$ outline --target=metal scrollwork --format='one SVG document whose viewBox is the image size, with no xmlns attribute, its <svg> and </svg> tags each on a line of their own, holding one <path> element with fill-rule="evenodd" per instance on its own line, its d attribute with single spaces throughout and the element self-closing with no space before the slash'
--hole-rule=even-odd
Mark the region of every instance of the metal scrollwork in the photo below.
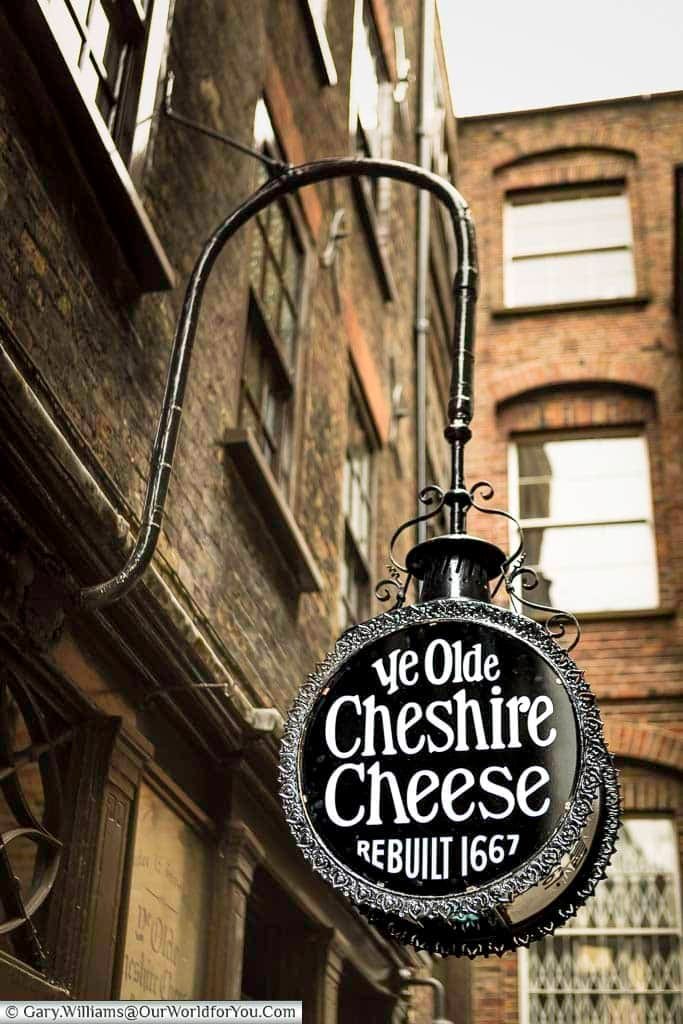
<svg viewBox="0 0 683 1024">
<path fill-rule="evenodd" d="M 406 531 L 420 523 L 437 517 L 448 502 L 448 493 L 435 484 L 430 484 L 420 491 L 418 497 L 420 502 L 426 506 L 433 506 L 424 513 L 409 520 L 400 525 L 394 532 L 390 540 L 389 551 L 390 562 L 387 567 L 389 571 L 389 576 L 380 580 L 375 587 L 375 596 L 380 602 L 385 603 L 395 596 L 395 602 L 390 610 L 402 607 L 405 603 L 408 590 L 413 578 L 406 566 L 399 561 L 395 553 L 395 547 L 399 538 Z"/>
<path fill-rule="evenodd" d="M 549 614 L 544 626 L 550 636 L 557 641 L 566 637 L 568 627 L 574 631 L 574 635 L 566 649 L 569 654 L 581 640 L 581 629 L 577 618 L 571 613 L 554 607 L 530 600 L 523 596 L 523 592 L 534 590 L 539 584 L 539 578 L 535 570 L 525 565 L 526 555 L 523 529 L 516 517 L 506 510 L 485 506 L 474 499 L 479 491 L 484 502 L 491 500 L 495 493 L 493 486 L 487 481 L 483 480 L 474 484 L 470 489 L 471 507 L 484 514 L 500 516 L 511 522 L 518 531 L 518 545 L 503 563 L 503 570 L 492 594 L 493 599 L 503 585 L 513 608 L 519 612 L 524 608 Z"/>
<path fill-rule="evenodd" d="M 51 740 L 45 716 L 30 690 L 7 668 L 0 677 L 0 788 L 6 807 L 5 814 L 0 815 L 0 904 L 4 912 L 0 917 L 0 935 L 8 935 L 15 953 L 25 960 L 39 966 L 45 962 L 46 952 L 36 922 L 36 913 L 50 895 L 58 870 L 62 848 L 60 837 L 63 799 L 60 768 L 55 748 L 71 739 L 70 730 Z"/>
<path fill-rule="evenodd" d="M 402 580 L 400 571 L 395 564 L 387 564 L 389 576 L 380 580 L 376 585 L 375 590 L 375 596 L 379 602 L 386 603 L 394 596 L 395 600 L 390 610 L 392 610 L 402 607 L 405 602 L 409 586 L 412 580 L 412 575 L 408 573 L 404 581 Z"/>
<path fill-rule="evenodd" d="M 474 509 L 481 513 L 505 518 L 517 528 L 518 544 L 502 564 L 502 572 L 492 592 L 492 600 L 504 586 L 514 611 L 521 612 L 525 609 L 548 614 L 543 626 L 550 636 L 557 641 L 567 638 L 569 629 L 574 633 L 566 648 L 568 653 L 575 649 L 581 638 L 581 630 L 578 620 L 572 613 L 531 600 L 524 595 L 538 586 L 540 581 L 534 569 L 525 565 L 526 557 L 524 532 L 517 518 L 506 510 L 486 505 L 496 494 L 490 481 L 480 480 L 467 490 L 455 487 L 445 490 L 435 484 L 429 484 L 419 492 L 418 498 L 423 505 L 430 506 L 427 511 L 401 524 L 394 532 L 390 541 L 389 577 L 381 579 L 376 585 L 375 596 L 383 604 L 396 597 L 391 610 L 404 606 L 412 579 L 407 568 L 396 558 L 395 549 L 398 539 L 409 529 L 437 517 L 444 508 L 459 506 L 464 510 Z"/>
<path fill-rule="evenodd" d="M 435 501 L 436 504 L 426 512 L 410 519 L 399 526 L 392 535 L 389 547 L 391 564 L 401 573 L 408 573 L 407 568 L 396 559 L 394 552 L 397 541 L 404 532 L 422 522 L 426 522 L 439 515 L 447 501 L 447 493 L 437 485 L 431 483 L 421 490 L 418 495 L 419 501 L 426 506 L 431 506 Z"/>
</svg>

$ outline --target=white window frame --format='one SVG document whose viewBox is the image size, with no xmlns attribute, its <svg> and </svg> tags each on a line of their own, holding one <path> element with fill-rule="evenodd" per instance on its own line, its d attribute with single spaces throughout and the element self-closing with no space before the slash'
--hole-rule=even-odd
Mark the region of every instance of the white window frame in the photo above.
<svg viewBox="0 0 683 1024">
<path fill-rule="evenodd" d="M 612 609 L 582 610 L 578 612 L 579 616 L 588 614 L 609 615 L 611 611 L 630 613 L 659 607 L 659 575 L 656 553 L 656 537 L 650 473 L 648 475 L 648 505 L 646 517 L 582 520 L 554 520 L 548 517 L 521 520 L 519 477 L 518 445 L 531 441 L 593 440 L 626 437 L 633 437 L 642 439 L 650 472 L 650 455 L 647 437 L 644 430 L 632 428 L 606 428 L 593 430 L 567 430 L 552 432 L 543 432 L 515 435 L 510 439 L 508 446 L 508 462 L 509 506 L 511 514 L 519 521 L 523 531 L 542 527 L 569 528 L 576 526 L 615 526 L 632 523 L 644 523 L 648 525 L 653 538 L 655 590 L 655 598 L 651 605 L 636 604 L 616 610 Z M 509 538 L 510 550 L 516 549 L 518 542 L 517 528 L 510 522 L 509 527 Z M 518 580 L 516 591 L 520 597 L 526 596 L 531 603 L 536 600 L 533 590 L 526 592 L 522 590 L 522 581 Z M 567 612 L 574 612 L 573 608 L 566 608 Z"/>
<path fill-rule="evenodd" d="M 393 107 L 394 103 L 393 86 L 382 48 L 379 32 L 369 0 L 355 0 L 354 4 L 352 57 L 351 62 L 349 116 L 349 131 L 354 144 L 359 127 L 363 130 L 370 156 L 381 158 L 391 158 L 393 135 Z M 376 41 L 379 58 L 379 63 L 384 73 L 379 77 L 378 120 L 377 140 L 368 137 L 360 122 L 360 112 L 358 71 L 359 53 L 364 44 L 364 21 L 370 24 Z"/>
<path fill-rule="evenodd" d="M 643 819 L 668 819 L 672 823 L 675 857 L 673 874 L 677 898 L 676 904 L 678 924 L 678 928 L 585 928 L 561 927 L 554 931 L 553 936 L 597 937 L 606 936 L 648 936 L 669 935 L 678 936 L 680 950 L 683 955 L 683 923 L 681 915 L 681 879 L 677 827 L 675 818 L 664 813 L 626 813 L 625 818 L 630 820 Z M 519 948 L 518 953 L 518 1007 L 520 1024 L 530 1024 L 529 948 Z M 566 993 L 569 997 L 574 993 L 568 989 Z M 614 995 L 619 997 L 619 991 L 615 990 Z M 596 896 L 600 891 L 598 887 Z"/>
<path fill-rule="evenodd" d="M 329 0 L 302 0 L 314 38 L 319 62 L 327 85 L 334 86 L 338 84 L 338 77 L 336 67 L 328 38 L 326 25 L 329 6 Z"/>
<path fill-rule="evenodd" d="M 132 180 L 140 181 L 144 167 L 144 160 L 151 133 L 158 83 L 165 59 L 168 24 L 173 0 L 149 0 L 146 14 L 139 0 L 126 0 L 119 5 L 124 9 L 124 16 L 130 21 L 134 21 L 138 32 L 145 37 L 141 44 L 142 67 L 137 83 L 126 82 L 122 87 L 120 105 L 129 103 L 133 96 L 134 115 L 132 121 L 134 125 L 129 155 L 122 154 Z M 106 145 L 118 149 L 117 144 L 94 100 L 83 91 L 79 70 L 68 60 L 59 43 L 51 0 L 30 0 L 37 4 L 71 74 L 74 85 Z M 64 0 L 66 7 L 72 9 L 72 0 Z M 72 17 L 76 26 L 79 20 L 74 13 Z"/>
<path fill-rule="evenodd" d="M 637 293 L 637 288 L 631 208 L 628 190 L 624 181 L 615 181 L 572 186 L 566 185 L 554 187 L 512 191 L 505 196 L 503 216 L 504 294 L 504 304 L 506 308 L 521 308 L 532 306 L 572 305 L 578 303 L 608 301 L 623 298 L 633 298 Z M 540 206 L 580 199 L 602 198 L 620 195 L 624 198 L 627 218 L 624 242 L 601 245 L 588 245 L 571 248 L 560 247 L 531 253 L 520 253 L 513 245 L 512 211 L 518 206 Z M 514 267 L 522 261 L 531 263 L 536 260 L 560 259 L 569 256 L 590 256 L 602 252 L 624 252 L 629 254 L 633 282 L 617 295 L 603 296 L 590 291 L 572 298 L 553 297 L 541 294 L 532 300 L 516 300 L 514 292 L 515 286 Z"/>
<path fill-rule="evenodd" d="M 141 200 L 138 190 L 142 180 L 154 126 L 158 92 L 164 72 L 174 0 L 149 0 L 146 15 L 139 0 L 126 0 L 122 6 L 126 18 L 138 24 L 141 41 L 131 61 L 137 72 L 137 81 L 123 86 L 120 103 L 132 128 L 124 153 L 120 151 L 95 101 L 83 90 L 79 68 L 68 60 L 60 45 L 49 0 L 23 0 L 17 7 L 17 23 L 44 79 L 60 107 L 73 137 L 76 150 L 143 289 L 154 290 L 169 288 L 176 284 L 174 271 Z M 64 0 L 68 9 L 72 0 Z"/>
</svg>

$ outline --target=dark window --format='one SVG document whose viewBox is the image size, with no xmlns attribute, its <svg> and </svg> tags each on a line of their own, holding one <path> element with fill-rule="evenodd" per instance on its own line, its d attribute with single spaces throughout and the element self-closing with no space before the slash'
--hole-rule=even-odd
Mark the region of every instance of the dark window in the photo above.
<svg viewBox="0 0 683 1024">
<path fill-rule="evenodd" d="M 344 468 L 343 493 L 344 533 L 344 549 L 342 554 L 339 611 L 341 629 L 345 629 L 354 623 L 368 618 L 370 613 L 370 562 L 374 524 L 374 448 L 357 398 L 352 393 L 349 405 L 349 437 Z"/>
<path fill-rule="evenodd" d="M 283 200 L 274 203 L 255 217 L 249 261 L 249 273 L 251 293 L 242 377 L 240 423 L 253 429 L 261 449 L 277 481 L 287 490 L 290 479 L 292 410 L 296 377 L 297 352 L 304 267 L 304 249 L 288 203 Z M 281 156 L 265 101 L 259 100 L 256 111 L 254 136 L 258 146 L 270 155 Z M 268 171 L 261 167 L 259 174 L 266 180 Z"/>
</svg>

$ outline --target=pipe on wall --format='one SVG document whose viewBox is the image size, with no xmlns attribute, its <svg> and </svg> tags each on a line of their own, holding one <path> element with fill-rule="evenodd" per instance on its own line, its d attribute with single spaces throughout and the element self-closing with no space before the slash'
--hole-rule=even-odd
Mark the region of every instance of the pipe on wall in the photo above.
<svg viewBox="0 0 683 1024">
<path fill-rule="evenodd" d="M 452 1024 L 452 1022 L 445 1018 L 445 990 L 443 984 L 436 978 L 432 976 L 426 977 L 415 975 L 407 968 L 403 968 L 398 971 L 399 975 L 401 988 L 405 988 L 413 986 L 431 987 L 434 997 L 434 1014 L 432 1018 L 432 1024 Z"/>
<path fill-rule="evenodd" d="M 427 350 L 429 326 L 428 309 L 428 288 L 430 233 L 430 194 L 424 190 L 418 194 L 416 237 L 416 270 L 414 332 L 416 360 L 415 382 L 416 428 L 416 465 L 417 489 L 419 494 L 427 484 Z M 433 74 L 435 17 L 435 0 L 423 0 L 421 18 L 419 106 L 417 132 L 418 164 L 429 171 L 431 163 L 431 136 L 428 121 L 430 115 Z M 420 520 L 417 525 L 417 544 L 426 540 L 427 523 Z M 418 515 L 425 510 L 418 501 Z"/>
</svg>

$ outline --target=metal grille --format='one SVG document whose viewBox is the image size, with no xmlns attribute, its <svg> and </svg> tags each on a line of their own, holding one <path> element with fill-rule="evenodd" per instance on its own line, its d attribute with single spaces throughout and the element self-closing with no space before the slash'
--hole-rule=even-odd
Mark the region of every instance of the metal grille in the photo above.
<svg viewBox="0 0 683 1024">
<path fill-rule="evenodd" d="M 651 1024 L 680 1024 L 683 1019 L 681 1002 L 680 897 L 672 822 L 662 818 L 626 820 L 608 877 L 568 927 L 532 947 L 522 962 L 527 1024 Z"/>
<path fill-rule="evenodd" d="M 54 884 L 60 860 L 62 815 L 61 755 L 71 736 L 71 731 L 61 731 L 56 739 L 50 739 L 49 717 L 29 687 L 6 667 L 0 673 L 0 947 L 39 968 L 46 960 L 43 935 L 46 902 Z"/>
</svg>

